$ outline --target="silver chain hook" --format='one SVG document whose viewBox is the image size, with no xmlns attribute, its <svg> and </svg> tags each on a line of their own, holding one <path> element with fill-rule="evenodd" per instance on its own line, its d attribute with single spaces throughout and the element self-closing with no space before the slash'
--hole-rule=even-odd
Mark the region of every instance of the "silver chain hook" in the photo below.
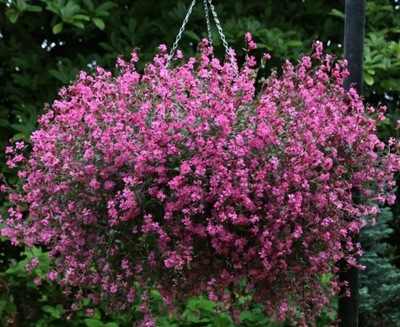
<svg viewBox="0 0 400 327">
<path fill-rule="evenodd" d="M 191 4 L 184 20 L 176 38 L 174 43 L 172 47 L 168 58 L 165 67 L 167 68 L 171 62 L 172 59 L 177 49 L 178 45 L 178 44 L 181 39 L 187 23 L 191 14 L 196 3 L 196 0 L 193 0 Z"/>
<path fill-rule="evenodd" d="M 223 45 L 225 49 L 226 55 L 229 55 L 229 46 L 227 42 L 224 34 L 219 20 L 214 6 L 212 3 L 212 0 L 208 0 L 209 5 L 217 28 L 219 34 Z"/>
<path fill-rule="evenodd" d="M 209 38 L 210 45 L 212 45 L 212 35 L 210 19 L 209 15 L 208 0 L 203 0 L 204 9 L 206 21 L 207 30 L 208 34 L 208 38 Z"/>
<path fill-rule="evenodd" d="M 229 56 L 229 46 L 227 42 L 215 9 L 214 5 L 212 4 L 212 0 L 203 0 L 205 16 L 206 17 L 207 31 L 210 44 L 212 45 L 212 36 L 210 20 L 209 11 L 209 7 L 210 9 L 216 25 L 219 34 L 227 56 Z M 177 49 L 179 41 L 181 40 L 184 31 L 187 23 L 191 14 L 196 3 L 196 0 L 193 0 L 191 4 L 184 20 L 173 45 L 171 49 L 170 53 L 165 66 L 167 68 L 170 64 L 173 57 Z M 235 67 L 236 76 L 237 74 L 237 68 Z"/>
<path fill-rule="evenodd" d="M 218 18 L 214 5 L 212 4 L 212 0 L 207 0 L 209 5 L 219 34 L 223 45 L 225 50 L 226 57 L 229 58 L 230 61 L 234 70 L 234 72 L 236 76 L 236 78 L 239 74 L 238 68 L 236 63 L 229 54 L 230 50 L 228 43 L 227 44 L 226 38 L 223 32 L 222 27 Z"/>
</svg>

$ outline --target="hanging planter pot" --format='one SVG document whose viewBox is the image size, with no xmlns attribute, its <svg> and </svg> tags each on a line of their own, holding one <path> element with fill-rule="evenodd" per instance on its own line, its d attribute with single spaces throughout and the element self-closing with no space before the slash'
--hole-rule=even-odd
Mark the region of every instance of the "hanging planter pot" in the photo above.
<svg viewBox="0 0 400 327">
<path fill-rule="evenodd" d="M 324 306 L 329 306 L 328 297 L 338 291 L 340 286 L 334 276 L 327 285 L 321 284 L 321 277 L 336 275 L 336 262 L 345 258 L 349 265 L 358 267 L 356 259 L 361 253 L 360 246 L 351 241 L 352 235 L 358 233 L 366 220 L 376 215 L 379 204 L 394 202 L 394 172 L 400 169 L 399 141 L 391 138 L 389 148 L 375 136 L 376 123 L 384 118 L 382 108 L 366 107 L 354 90 L 346 91 L 340 85 L 346 76 L 345 63 L 338 63 L 330 55 L 323 56 L 321 43 L 316 44 L 312 57 L 303 56 L 297 65 L 285 62 L 281 77 L 274 73 L 265 81 L 259 94 L 254 91 L 255 59 L 250 56 L 239 71 L 232 49 L 225 63 L 217 61 L 208 40 L 202 41 L 198 58 L 183 59 L 180 52 L 174 57 L 166 53 L 166 46 L 160 46 L 160 52 L 140 75 L 136 70 L 137 54 L 133 53 L 131 63 L 118 59 L 119 75 L 115 77 L 99 67 L 93 76 L 82 72 L 74 84 L 60 91 L 60 98 L 39 118 L 40 129 L 32 134 L 30 145 L 19 142 L 8 148 L 10 168 L 18 167 L 22 183 L 14 187 L 2 186 L 12 204 L 1 233 L 17 245 L 21 238 L 26 245 L 42 244 L 50 249 L 52 269 L 46 277 L 62 285 L 75 299 L 73 310 L 80 308 L 83 298 L 88 298 L 91 306 L 106 304 L 113 310 L 126 310 L 139 297 L 146 327 L 155 324 L 149 309 L 148 290 L 157 289 L 162 295 L 166 306 L 172 309 L 175 303 L 206 292 L 210 300 L 216 301 L 237 320 L 241 311 L 254 302 L 261 303 L 270 319 L 296 321 L 302 326 L 312 325 Z M 250 34 L 245 34 L 249 50 L 256 48 Z M 355 188 L 359 190 L 361 199 L 356 204 L 352 195 Z M 169 68 L 172 59 L 178 63 L 175 68 Z M 26 155 L 22 154 L 28 146 L 32 150 Z"/>
</svg>

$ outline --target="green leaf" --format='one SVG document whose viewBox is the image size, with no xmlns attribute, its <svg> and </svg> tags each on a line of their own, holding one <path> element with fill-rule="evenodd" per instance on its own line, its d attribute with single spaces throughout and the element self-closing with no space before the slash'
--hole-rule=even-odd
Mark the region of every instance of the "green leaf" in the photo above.
<svg viewBox="0 0 400 327">
<path fill-rule="evenodd" d="M 60 4 L 53 1 L 46 1 L 46 9 L 56 14 L 57 15 L 61 14 L 60 13 L 60 9 L 59 6 Z"/>
<path fill-rule="evenodd" d="M 85 4 L 89 11 L 91 11 L 91 12 L 95 10 L 94 4 L 93 4 L 92 0 L 83 0 L 84 4 Z"/>
<path fill-rule="evenodd" d="M 119 327 L 119 325 L 117 323 L 113 322 L 109 322 L 104 325 L 106 327 Z"/>
<path fill-rule="evenodd" d="M 76 14 L 78 15 L 74 15 L 72 18 L 75 20 L 79 20 L 90 21 L 90 17 L 86 15 L 80 14 Z"/>
<path fill-rule="evenodd" d="M 240 320 L 242 321 L 246 320 L 253 321 L 254 319 L 254 318 L 252 313 L 248 311 L 245 311 L 240 314 Z"/>
<path fill-rule="evenodd" d="M 54 69 L 49 69 L 48 71 L 49 75 L 50 75 L 55 78 L 62 82 L 65 82 L 67 78 L 66 76 L 59 71 Z"/>
<path fill-rule="evenodd" d="M 0 126 L 3 127 L 8 127 L 10 124 L 8 120 L 6 119 L 0 119 Z"/>
<path fill-rule="evenodd" d="M 96 8 L 96 12 L 106 12 L 110 9 L 117 6 L 114 2 L 108 1 L 106 2 L 105 2 L 101 4 Z"/>
<path fill-rule="evenodd" d="M 26 9 L 27 5 L 25 1 L 26 0 L 17 0 L 13 2 L 18 9 L 18 11 L 22 12 L 23 11 Z"/>
<path fill-rule="evenodd" d="M 25 10 L 29 12 L 40 12 L 42 11 L 42 7 L 35 5 L 28 5 Z"/>
<path fill-rule="evenodd" d="M 342 12 L 336 9 L 332 9 L 330 12 L 330 15 L 335 16 L 340 18 L 345 19 L 345 14 Z"/>
<path fill-rule="evenodd" d="M 95 319 L 87 318 L 88 319 L 84 319 L 84 321 L 87 327 L 104 327 L 104 324 L 100 321 Z"/>
<path fill-rule="evenodd" d="M 88 306 L 90 304 L 90 300 L 88 298 L 84 298 L 83 301 L 83 306 Z"/>
<path fill-rule="evenodd" d="M 11 302 L 7 302 L 4 310 L 8 313 L 13 313 L 17 311 L 17 307 L 16 307 L 15 303 Z"/>
<path fill-rule="evenodd" d="M 58 319 L 61 318 L 61 313 L 59 309 L 51 306 L 49 305 L 46 305 L 42 306 L 42 308 L 43 311 L 48 313 L 53 317 Z"/>
<path fill-rule="evenodd" d="M 4 300 L 0 300 L 0 317 L 4 316 L 3 315 L 3 311 L 7 303 L 8 302 Z"/>
<path fill-rule="evenodd" d="M 70 23 L 72 24 L 70 25 L 72 25 L 81 29 L 84 29 L 84 24 L 82 22 L 74 21 Z"/>
<path fill-rule="evenodd" d="M 203 310 L 213 312 L 215 308 L 216 304 L 213 302 L 205 298 L 201 298 L 195 298 L 190 300 L 187 306 L 187 308 L 194 311 L 197 310 Z"/>
<path fill-rule="evenodd" d="M 114 51 L 114 48 L 110 45 L 104 42 L 99 42 L 98 44 L 105 50 L 110 52 Z"/>
<path fill-rule="evenodd" d="M 99 309 L 94 309 L 94 313 L 92 317 L 92 319 L 99 320 L 101 320 L 101 313 Z"/>
<path fill-rule="evenodd" d="M 364 76 L 364 80 L 367 85 L 372 86 L 374 84 L 374 80 L 373 76 L 367 73 L 365 73 Z"/>
<path fill-rule="evenodd" d="M 60 9 L 60 15 L 63 19 L 67 19 L 77 14 L 80 10 L 80 6 L 76 4 L 73 2 L 68 2 L 68 4 L 64 7 Z"/>
<path fill-rule="evenodd" d="M 25 133 L 18 133 L 16 134 L 12 137 L 13 141 L 18 141 L 26 139 L 26 137 Z"/>
<path fill-rule="evenodd" d="M 150 292 L 150 296 L 155 299 L 162 300 L 162 296 L 159 291 L 155 290 L 151 290 Z"/>
<path fill-rule="evenodd" d="M 230 320 L 228 318 L 224 317 L 220 317 L 218 320 L 217 326 L 220 327 L 228 327 L 232 326 L 232 324 Z"/>
<path fill-rule="evenodd" d="M 303 42 L 302 42 L 298 40 L 292 40 L 290 41 L 289 41 L 285 43 L 287 47 L 298 47 L 303 45 Z"/>
<path fill-rule="evenodd" d="M 105 24 L 103 20 L 99 18 L 95 17 L 93 18 L 92 19 L 93 22 L 100 30 L 104 30 L 105 26 Z"/>
<path fill-rule="evenodd" d="M 52 30 L 53 32 L 53 34 L 58 34 L 62 31 L 63 27 L 63 23 L 59 23 L 55 25 L 54 25 Z"/>
<path fill-rule="evenodd" d="M 199 36 L 197 34 L 190 30 L 185 30 L 184 33 L 186 35 L 193 39 L 197 42 L 200 42 L 201 40 Z"/>
<path fill-rule="evenodd" d="M 333 276 L 330 274 L 326 273 L 322 275 L 321 280 L 322 285 L 328 285 L 328 283 L 332 280 Z"/>
<path fill-rule="evenodd" d="M 11 23 L 16 23 L 19 17 L 19 12 L 13 9 L 12 9 L 6 12 L 7 17 L 8 16 Z"/>
</svg>

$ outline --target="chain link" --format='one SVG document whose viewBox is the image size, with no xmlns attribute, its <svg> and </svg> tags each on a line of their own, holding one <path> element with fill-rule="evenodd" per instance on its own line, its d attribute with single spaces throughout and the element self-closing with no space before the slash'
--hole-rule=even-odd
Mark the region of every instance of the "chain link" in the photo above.
<svg viewBox="0 0 400 327">
<path fill-rule="evenodd" d="M 229 53 L 229 46 L 227 42 L 224 34 L 219 20 L 214 6 L 212 3 L 212 0 L 208 0 L 209 5 L 211 10 L 212 15 L 213 15 L 216 26 L 222 42 L 225 49 L 226 55 L 230 54 Z"/>
<path fill-rule="evenodd" d="M 168 67 L 177 49 L 178 45 L 178 44 L 181 39 L 187 23 L 191 14 L 196 3 L 196 0 L 193 0 L 191 4 L 184 20 L 180 29 L 173 45 L 170 52 L 166 65 L 166 67 Z"/>
<path fill-rule="evenodd" d="M 208 0 L 203 0 L 204 9 L 206 21 L 207 30 L 208 34 L 208 38 L 211 45 L 212 45 L 212 35 L 210 19 L 209 15 Z"/>
<path fill-rule="evenodd" d="M 207 29 L 208 36 L 210 44 L 212 44 L 212 34 L 210 21 L 209 8 L 210 8 L 213 17 L 219 34 L 223 45 L 225 50 L 226 55 L 229 55 L 229 46 L 227 42 L 224 34 L 214 6 L 212 3 L 212 0 L 203 0 L 204 9 L 206 21 Z M 187 23 L 191 14 L 196 3 L 196 0 L 193 0 L 191 4 L 184 20 L 173 45 L 170 52 L 166 65 L 167 68 L 170 64 L 172 59 L 177 49 L 179 42 L 181 39 Z"/>
</svg>

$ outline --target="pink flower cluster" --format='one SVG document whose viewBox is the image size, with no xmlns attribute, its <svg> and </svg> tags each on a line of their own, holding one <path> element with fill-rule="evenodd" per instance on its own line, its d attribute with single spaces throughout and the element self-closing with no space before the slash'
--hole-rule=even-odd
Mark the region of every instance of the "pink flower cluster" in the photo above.
<svg viewBox="0 0 400 327">
<path fill-rule="evenodd" d="M 266 80 L 259 94 L 255 92 L 255 57 L 249 57 L 247 62 L 238 72 L 233 52 L 225 64 L 212 57 L 212 47 L 202 41 L 200 57 L 180 60 L 176 68 L 165 68 L 168 57 L 165 46 L 140 75 L 135 68 L 136 52 L 129 63 L 119 60 L 120 75 L 115 77 L 99 67 L 94 77 L 82 72 L 74 85 L 60 91 L 60 98 L 40 119 L 41 128 L 31 136 L 32 150 L 28 157 L 21 155 L 25 144 L 18 143 L 8 149 L 10 167 L 18 166 L 22 187 L 3 187 L 12 203 L 2 234 L 16 243 L 22 238 L 27 245 L 44 244 L 51 249 L 53 269 L 48 275 L 49 280 L 55 280 L 76 298 L 75 310 L 83 297 L 88 297 L 93 305 L 107 302 L 112 309 L 127 310 L 138 296 L 148 325 L 153 325 L 147 292 L 139 294 L 139 290 L 155 288 L 163 295 L 166 306 L 173 308 L 174 302 L 206 292 L 211 300 L 219 302 L 236 317 L 252 300 L 263 304 L 270 319 L 295 321 L 304 326 L 310 325 L 340 286 L 335 278 L 327 288 L 320 283 L 322 275 L 337 273 L 338 260 L 346 259 L 350 266 L 358 267 L 356 259 L 361 253 L 360 245 L 352 243 L 352 236 L 360 231 L 367 218 L 373 218 L 378 211 L 378 205 L 395 200 L 390 192 L 395 186 L 393 174 L 400 169 L 399 141 L 392 139 L 389 148 L 375 134 L 377 121 L 384 119 L 383 108 L 366 107 L 354 90 L 347 92 L 340 85 L 347 74 L 345 65 L 322 53 L 322 45 L 316 43 L 313 56 L 303 56 L 297 65 L 285 62 L 281 77 L 274 73 Z M 250 35 L 245 36 L 252 49 L 257 48 Z"/>
</svg>

